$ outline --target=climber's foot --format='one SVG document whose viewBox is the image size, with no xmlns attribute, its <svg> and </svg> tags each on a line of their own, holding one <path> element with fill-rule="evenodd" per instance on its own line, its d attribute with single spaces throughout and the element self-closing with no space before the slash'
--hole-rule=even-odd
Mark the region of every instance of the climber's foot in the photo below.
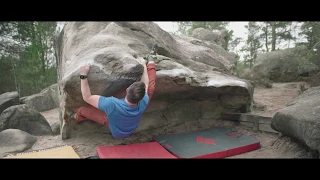
<svg viewBox="0 0 320 180">
<path fill-rule="evenodd" d="M 70 117 L 76 119 L 75 115 L 77 114 L 71 109 L 67 108 L 66 110 L 66 114 Z"/>
</svg>

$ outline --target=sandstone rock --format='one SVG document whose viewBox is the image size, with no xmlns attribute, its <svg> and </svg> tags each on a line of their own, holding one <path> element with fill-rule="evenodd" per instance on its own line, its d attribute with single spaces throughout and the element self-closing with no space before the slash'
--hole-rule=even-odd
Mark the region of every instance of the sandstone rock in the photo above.
<svg viewBox="0 0 320 180">
<path fill-rule="evenodd" d="M 156 89 L 150 105 L 141 122 L 140 130 L 182 122 L 186 120 L 195 120 L 204 118 L 203 114 L 211 114 L 200 109 L 198 105 L 210 111 L 222 110 L 248 112 L 252 101 L 253 88 L 250 83 L 233 75 L 235 68 L 235 59 L 234 54 L 227 52 L 220 46 L 216 44 L 190 37 L 174 36 L 162 30 L 157 24 L 150 22 L 71 22 L 66 24 L 64 28 L 57 38 L 55 44 L 56 55 L 59 65 L 58 70 L 62 124 L 61 134 L 63 139 L 68 138 L 74 126 L 78 126 L 64 114 L 64 109 L 68 107 L 75 108 L 87 104 L 82 100 L 78 70 L 83 63 L 91 63 L 88 79 L 92 94 L 97 94 L 107 96 L 115 96 L 115 94 L 123 94 L 125 88 L 134 82 L 140 80 L 144 68 L 137 61 L 150 52 L 151 48 L 156 42 L 159 46 L 158 54 L 163 60 L 156 65 L 161 70 L 157 72 Z M 212 101 L 212 107 L 206 108 L 204 101 Z M 212 113 L 211 117 L 219 118 L 219 113 Z M 196 108 L 191 111 L 182 110 L 186 108 L 191 109 Z M 183 119 L 188 116 L 184 113 L 190 114 L 189 119 Z M 169 113 L 175 111 L 175 116 Z M 179 105 L 175 107 L 171 104 Z"/>
<path fill-rule="evenodd" d="M 256 62 L 252 69 L 252 77 L 259 79 L 267 79 L 272 80 L 278 82 L 283 82 L 296 81 L 299 76 L 308 76 L 318 70 L 318 67 L 314 63 L 310 62 L 309 55 L 309 51 L 304 47 L 298 47 L 294 48 L 290 48 L 282 50 L 279 50 L 262 54 L 257 57 Z"/>
<path fill-rule="evenodd" d="M 32 135 L 51 135 L 52 131 L 50 125 L 44 117 L 36 110 L 35 109 L 23 104 L 24 105 L 18 105 L 12 106 L 8 108 L 4 111 L 3 112 L 0 117 L 0 131 L 7 129 L 18 129 L 27 132 Z"/>
<path fill-rule="evenodd" d="M 226 36 L 225 32 L 222 31 L 214 32 L 213 31 L 202 28 L 196 28 L 198 29 L 194 29 L 192 33 L 192 37 L 196 38 L 200 40 L 207 41 L 217 44 L 223 47 L 226 45 L 225 39 L 224 39 Z"/>
<path fill-rule="evenodd" d="M 313 75 L 307 80 L 308 84 L 310 84 L 311 87 L 315 87 L 320 86 L 320 72 L 317 73 Z"/>
<path fill-rule="evenodd" d="M 26 101 L 27 96 L 23 97 L 22 96 L 19 100 L 20 104 L 25 104 L 25 99 Z"/>
<path fill-rule="evenodd" d="M 19 103 L 19 96 L 18 92 L 7 92 L 0 95 L 0 114 L 6 109 L 11 106 L 16 105 L 20 104 Z"/>
<path fill-rule="evenodd" d="M 290 103 L 284 108 L 278 111 L 273 117 L 271 127 L 275 130 L 280 132 L 284 135 L 291 137 L 298 140 L 314 150 L 320 150 L 320 91 L 320 87 L 312 87 L 304 92 Z"/>
<path fill-rule="evenodd" d="M 41 112 L 53 109 L 59 107 L 59 102 L 58 85 L 56 84 L 54 84 L 49 87 L 42 90 L 40 93 L 29 96 L 24 99 L 21 99 L 24 104 L 26 104 L 31 107 L 34 108 L 40 112 Z"/>
<path fill-rule="evenodd" d="M 54 135 L 56 135 L 60 134 L 60 122 L 58 121 L 56 122 L 52 124 L 51 123 L 51 128 Z"/>
<path fill-rule="evenodd" d="M 31 135 L 26 132 L 16 129 L 7 129 L 5 130 L 0 132 L 0 157 L 2 157 L 10 153 L 15 153 L 22 152 L 28 149 L 33 146 L 33 145 L 37 140 L 37 138 Z"/>
</svg>

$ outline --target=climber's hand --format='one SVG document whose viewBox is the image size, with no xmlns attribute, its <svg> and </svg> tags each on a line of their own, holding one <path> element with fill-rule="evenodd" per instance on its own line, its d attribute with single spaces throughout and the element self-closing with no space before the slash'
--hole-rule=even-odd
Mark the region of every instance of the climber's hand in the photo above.
<svg viewBox="0 0 320 180">
<path fill-rule="evenodd" d="M 137 60 L 140 64 L 145 65 L 146 65 L 146 61 L 147 62 L 144 58 L 138 58 Z"/>
<path fill-rule="evenodd" d="M 90 64 L 84 64 L 86 65 L 82 65 L 79 70 L 80 75 L 88 75 L 88 73 L 90 69 Z"/>
</svg>

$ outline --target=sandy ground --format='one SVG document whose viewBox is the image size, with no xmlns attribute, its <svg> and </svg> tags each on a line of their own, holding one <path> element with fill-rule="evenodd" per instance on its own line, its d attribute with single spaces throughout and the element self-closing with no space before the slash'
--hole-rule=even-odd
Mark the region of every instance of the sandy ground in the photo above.
<svg viewBox="0 0 320 180">
<path fill-rule="evenodd" d="M 261 144 L 261 149 L 231 157 L 232 158 L 313 158 L 317 157 L 317 152 L 313 152 L 304 146 L 297 143 L 293 140 L 287 137 L 282 137 L 278 134 L 259 132 L 256 133 L 246 127 L 233 124 L 230 122 L 214 121 L 208 122 L 200 121 L 198 122 L 188 122 L 171 127 L 169 127 L 154 129 L 148 131 L 135 133 L 131 136 L 122 140 L 115 140 L 108 131 L 101 133 L 89 132 L 83 133 L 74 138 L 72 138 L 62 141 L 60 135 L 54 136 L 43 136 L 38 137 L 38 141 L 34 144 L 32 148 L 26 151 L 31 151 L 63 145 L 71 145 L 81 158 L 92 156 L 98 156 L 95 147 L 105 145 L 118 145 L 123 143 L 128 144 L 151 141 L 152 137 L 155 135 L 188 132 L 218 126 L 223 126 L 228 127 L 241 133 L 255 137 L 259 139 Z M 255 88 L 254 99 L 258 104 L 267 105 L 267 110 L 253 113 L 265 116 L 273 116 L 276 112 L 278 110 L 282 108 L 295 97 L 298 95 L 298 88 L 286 88 L 280 87 L 268 88 Z M 57 108 L 46 112 L 42 113 L 50 124 L 60 120 L 58 118 L 59 113 Z"/>
<path fill-rule="evenodd" d="M 272 117 L 279 110 L 284 107 L 293 99 L 299 95 L 299 93 L 298 88 L 287 88 L 280 86 L 281 87 L 276 86 L 275 88 L 263 88 L 259 87 L 254 89 L 254 93 L 253 97 L 255 102 L 258 104 L 262 105 L 266 105 L 266 107 L 265 111 L 257 111 L 251 113 L 263 116 L 267 116 Z"/>
</svg>

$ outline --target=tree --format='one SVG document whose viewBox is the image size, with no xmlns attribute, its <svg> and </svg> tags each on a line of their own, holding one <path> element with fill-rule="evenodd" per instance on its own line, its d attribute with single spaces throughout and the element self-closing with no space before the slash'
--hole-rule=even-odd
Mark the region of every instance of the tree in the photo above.
<svg viewBox="0 0 320 180">
<path fill-rule="evenodd" d="M 266 52 L 269 52 L 269 45 L 271 44 L 268 40 L 269 35 L 271 31 L 270 30 L 270 25 L 267 23 L 262 23 L 261 26 L 262 33 L 260 34 L 260 38 L 263 39 L 264 39 L 264 43 L 266 50 Z"/>
<path fill-rule="evenodd" d="M 312 22 L 308 21 L 306 22 L 304 22 L 301 27 L 301 32 L 299 34 L 307 40 L 307 42 L 300 42 L 299 45 L 306 45 L 311 50 L 316 43 L 320 41 L 320 22 L 314 21 L 316 22 Z M 319 46 L 315 47 L 318 48 L 318 47 Z"/>
<path fill-rule="evenodd" d="M 5 84 L 0 90 L 1 93 L 15 89 L 19 92 L 20 95 L 29 95 L 37 92 L 49 85 L 56 82 L 56 77 L 55 60 L 53 54 L 53 39 L 56 28 L 56 22 L 0 22 L 0 34 L 1 44 L 6 46 L 0 46 L 0 63 L 10 65 L 9 69 L 15 72 L 10 76 L 15 78 L 15 84 L 13 87 L 12 83 Z M 3 75 L 2 70 L 1 73 Z"/>
<path fill-rule="evenodd" d="M 250 22 L 244 27 L 248 30 L 248 34 L 247 38 L 246 43 L 242 48 L 241 51 L 247 54 L 244 55 L 244 61 L 245 65 L 248 64 L 249 64 L 250 69 L 252 68 L 255 61 L 257 57 L 259 49 L 263 46 L 260 42 L 260 36 L 259 34 L 261 27 L 260 27 L 254 22 Z"/>
<path fill-rule="evenodd" d="M 316 51 L 310 56 L 310 59 L 314 62 L 320 67 L 320 22 L 318 21 L 313 22 L 307 21 L 308 22 L 303 22 L 301 26 L 301 31 L 299 34 L 307 40 L 306 42 L 301 42 L 297 43 L 298 46 L 303 45 L 307 46 L 310 51 L 312 52 Z"/>
<path fill-rule="evenodd" d="M 9 91 L 14 91 L 12 90 L 18 91 L 19 87 L 18 86 L 18 78 L 17 78 L 19 70 L 17 69 L 17 65 L 19 62 L 19 56 L 22 55 L 24 46 L 23 45 L 23 44 L 13 39 L 13 37 L 17 35 L 17 27 L 18 23 L 14 22 L 0 22 L 0 65 L 1 63 L 0 69 L 0 73 L 2 78 L 0 80 L 0 93 L 3 93 Z M 14 81 L 11 80 L 13 79 Z"/>
<path fill-rule="evenodd" d="M 243 39 L 239 37 L 238 37 L 234 39 L 229 43 L 228 51 L 229 50 L 234 52 L 236 47 L 240 44 L 241 41 L 243 41 Z"/>
<path fill-rule="evenodd" d="M 260 36 L 264 41 L 264 45 L 266 49 L 266 53 L 270 51 L 270 44 L 271 46 L 271 51 L 275 51 L 277 49 L 277 45 L 281 44 L 281 42 L 291 40 L 296 38 L 294 36 L 293 38 L 292 32 L 290 29 L 292 25 L 292 22 L 280 21 L 265 21 L 267 22 L 262 22 L 258 25 L 262 27 L 261 28 L 262 32 Z"/>
</svg>

